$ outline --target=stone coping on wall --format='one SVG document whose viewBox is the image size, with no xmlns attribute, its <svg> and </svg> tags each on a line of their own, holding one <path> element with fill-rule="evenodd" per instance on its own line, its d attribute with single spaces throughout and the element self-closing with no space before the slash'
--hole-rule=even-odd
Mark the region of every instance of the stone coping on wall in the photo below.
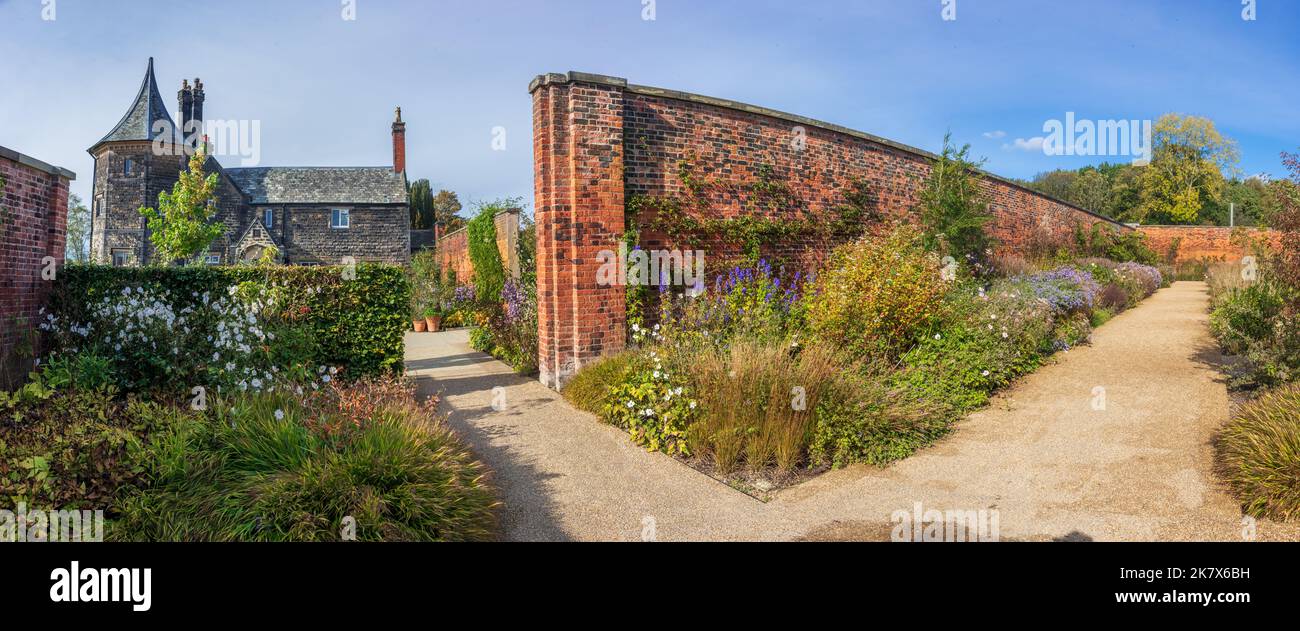
<svg viewBox="0 0 1300 631">
<path fill-rule="evenodd" d="M 0 158 L 4 158 L 25 166 L 56 176 L 62 177 L 71 181 L 76 179 L 75 173 L 65 168 L 54 166 L 16 151 L 0 145 Z"/>
<path fill-rule="evenodd" d="M 929 160 L 935 160 L 941 157 L 931 152 L 857 130 L 795 114 L 735 101 L 663 88 L 630 84 L 627 79 L 605 75 L 573 71 L 565 73 L 549 73 L 537 76 L 528 84 L 530 94 L 543 85 L 577 83 L 585 83 L 618 87 L 631 93 L 697 103 L 749 113 L 825 130 L 861 139 Z M 1125 229 L 1133 230 L 1132 226 L 1035 190 L 1016 181 L 981 169 L 976 169 L 980 175 L 1034 195 L 1051 201 Z"/>
</svg>

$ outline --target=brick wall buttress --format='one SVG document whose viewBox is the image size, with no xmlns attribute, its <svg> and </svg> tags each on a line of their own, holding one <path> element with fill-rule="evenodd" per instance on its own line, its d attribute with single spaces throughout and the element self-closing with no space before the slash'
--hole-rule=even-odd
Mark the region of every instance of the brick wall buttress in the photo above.
<svg viewBox="0 0 1300 631">
<path fill-rule="evenodd" d="M 31 368 L 33 356 L 40 351 L 36 333 L 41 309 L 46 303 L 52 282 L 42 277 L 45 257 L 54 257 L 56 275 L 62 269 L 64 261 L 69 183 L 76 175 L 0 146 L 0 174 L 5 180 L 4 190 L 0 192 L 0 264 L 5 272 L 0 278 L 0 388 L 10 389 L 23 382 Z"/>
<path fill-rule="evenodd" d="M 533 96 L 536 218 L 538 234 L 539 378 L 546 385 L 558 388 L 586 362 L 623 348 L 625 341 L 625 294 L 622 286 L 597 284 L 598 257 L 602 251 L 615 252 L 624 229 L 624 94 L 622 86 L 603 83 L 570 82 L 566 75 L 546 75 L 529 87 Z"/>
</svg>

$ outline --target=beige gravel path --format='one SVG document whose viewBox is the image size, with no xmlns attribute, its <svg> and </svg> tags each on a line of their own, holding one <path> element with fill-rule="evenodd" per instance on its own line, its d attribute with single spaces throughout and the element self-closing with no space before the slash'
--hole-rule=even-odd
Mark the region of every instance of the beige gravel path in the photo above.
<svg viewBox="0 0 1300 631">
<path fill-rule="evenodd" d="M 992 406 L 965 419 L 948 439 L 886 469 L 857 466 L 829 473 L 782 492 L 771 502 L 761 503 L 669 458 L 637 448 L 618 430 L 570 407 L 556 394 L 535 381 L 514 376 L 506 366 L 469 348 L 465 331 L 407 335 L 407 367 L 427 391 L 440 391 L 451 421 L 494 472 L 503 496 L 503 538 L 513 540 L 685 540 L 888 539 L 893 511 L 902 509 L 997 510 L 1002 540 L 1242 540 L 1242 514 L 1211 475 L 1211 436 L 1227 418 L 1229 402 L 1207 327 L 1205 284 L 1177 283 L 1097 330 L 1092 345 L 1068 351 L 994 400 Z M 1300 540 L 1297 527 L 1259 522 L 1257 538 Z"/>
</svg>

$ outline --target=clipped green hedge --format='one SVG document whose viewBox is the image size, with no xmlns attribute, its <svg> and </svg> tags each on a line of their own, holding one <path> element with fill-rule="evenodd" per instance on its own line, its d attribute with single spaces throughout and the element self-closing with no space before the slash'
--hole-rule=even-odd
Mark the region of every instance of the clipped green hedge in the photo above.
<svg viewBox="0 0 1300 631">
<path fill-rule="evenodd" d="M 409 310 L 410 287 L 402 268 L 394 265 L 362 263 L 355 267 L 355 279 L 345 279 L 345 268 L 334 266 L 306 267 L 160 267 L 129 268 L 94 265 L 71 265 L 60 271 L 51 300 L 51 313 L 71 321 L 85 321 L 88 304 L 129 287 L 145 287 L 157 290 L 167 290 L 178 296 L 200 296 L 206 292 L 215 295 L 228 291 L 229 287 L 245 282 L 269 282 L 284 288 L 292 304 L 304 309 L 301 318 L 310 328 L 319 348 L 317 360 L 322 365 L 345 365 L 353 378 L 387 373 L 400 374 L 404 368 L 404 338 Z"/>
</svg>

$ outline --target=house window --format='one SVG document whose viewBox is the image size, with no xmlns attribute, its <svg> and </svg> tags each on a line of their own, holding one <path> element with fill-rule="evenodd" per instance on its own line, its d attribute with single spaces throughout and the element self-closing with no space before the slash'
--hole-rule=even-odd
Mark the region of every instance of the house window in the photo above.
<svg viewBox="0 0 1300 631">
<path fill-rule="evenodd" d="M 126 267 L 129 261 L 130 251 L 127 249 L 115 249 L 111 250 L 112 262 L 113 267 Z"/>
<path fill-rule="evenodd" d="M 133 162 L 130 158 L 124 160 L 123 167 L 123 175 L 128 177 L 131 173 Z"/>
<path fill-rule="evenodd" d="M 102 213 L 102 200 L 94 200 L 95 216 L 100 216 Z"/>
<path fill-rule="evenodd" d="M 263 213 L 263 223 L 265 227 L 269 229 L 274 226 L 274 214 L 273 209 L 265 209 Z"/>
<path fill-rule="evenodd" d="M 206 257 L 206 264 L 211 265 L 219 265 L 221 262 L 221 258 L 219 254 L 215 254 L 209 253 Z"/>
<path fill-rule="evenodd" d="M 350 213 L 349 209 L 332 209 L 331 226 L 333 228 L 350 228 Z"/>
</svg>

